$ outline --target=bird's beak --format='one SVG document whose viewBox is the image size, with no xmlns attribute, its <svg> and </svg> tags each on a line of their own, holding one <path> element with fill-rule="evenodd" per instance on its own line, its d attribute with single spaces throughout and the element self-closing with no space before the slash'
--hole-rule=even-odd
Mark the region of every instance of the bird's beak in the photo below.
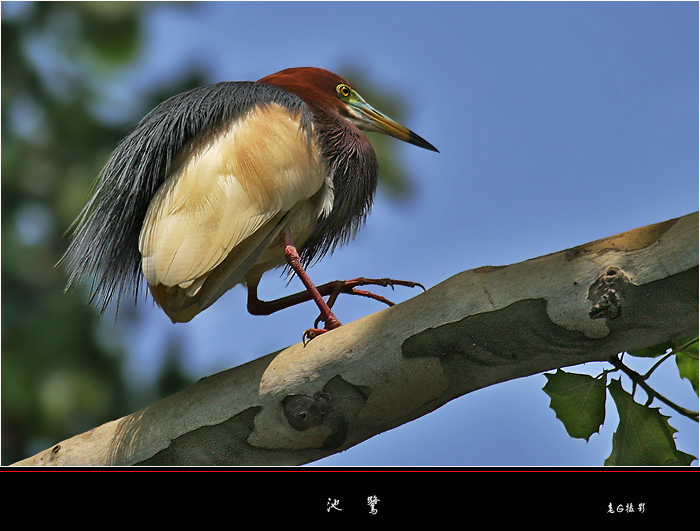
<svg viewBox="0 0 700 531">
<path fill-rule="evenodd" d="M 351 121 L 361 129 L 368 131 L 374 131 L 387 134 L 406 142 L 431 151 L 439 152 L 434 146 L 427 141 L 404 126 L 398 123 L 375 109 L 365 101 L 358 98 L 358 100 L 348 104 L 352 117 Z"/>
</svg>

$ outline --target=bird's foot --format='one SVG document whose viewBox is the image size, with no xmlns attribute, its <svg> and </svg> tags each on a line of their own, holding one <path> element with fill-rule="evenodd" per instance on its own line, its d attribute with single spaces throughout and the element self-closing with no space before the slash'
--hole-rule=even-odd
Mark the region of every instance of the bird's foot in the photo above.
<svg viewBox="0 0 700 531">
<path fill-rule="evenodd" d="M 314 321 L 314 327 L 307 330 L 302 334 L 302 341 L 305 347 L 308 342 L 322 334 L 323 334 L 342 325 L 335 316 L 331 313 L 327 316 L 321 315 Z M 325 328 L 320 328 L 319 326 L 322 320 L 324 322 Z"/>
<path fill-rule="evenodd" d="M 425 291 L 425 287 L 421 284 L 416 282 L 392 279 L 388 278 L 374 279 L 361 277 L 353 279 L 331 282 L 323 287 L 332 287 L 327 303 L 328 308 L 331 308 L 340 294 L 343 293 L 365 297 L 381 302 L 393 307 L 394 303 L 382 296 L 376 294 L 369 291 L 357 289 L 358 286 L 377 285 L 375 286 L 386 287 L 402 286 L 412 288 L 419 287 Z M 339 322 L 331 316 L 326 316 L 322 314 L 315 319 L 314 327 L 309 329 L 304 332 L 302 337 L 304 345 L 316 337 L 340 326 Z M 320 322 L 326 323 L 326 328 L 320 328 Z"/>
<path fill-rule="evenodd" d="M 307 330 L 302 334 L 302 342 L 305 347 L 312 339 L 313 339 L 324 333 L 328 332 L 328 329 L 316 328 L 311 328 Z"/>
<path fill-rule="evenodd" d="M 418 286 L 425 291 L 425 287 L 421 284 L 416 282 L 392 279 L 388 278 L 374 279 L 361 277 L 353 279 L 333 282 L 334 286 L 328 300 L 328 306 L 331 308 L 338 296 L 342 293 L 357 295 L 373 299 L 393 307 L 394 303 L 382 296 L 376 294 L 369 291 L 357 289 L 358 286 L 362 286 L 373 285 L 383 287 L 391 287 L 393 291 L 395 286 L 401 286 L 413 288 Z"/>
</svg>

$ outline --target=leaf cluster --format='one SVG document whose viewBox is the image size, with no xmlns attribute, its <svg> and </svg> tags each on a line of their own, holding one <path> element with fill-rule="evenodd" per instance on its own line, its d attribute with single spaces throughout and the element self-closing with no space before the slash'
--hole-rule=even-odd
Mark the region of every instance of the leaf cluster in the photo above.
<svg viewBox="0 0 700 531">
<path fill-rule="evenodd" d="M 668 422 L 670 417 L 663 415 L 658 407 L 650 407 L 655 400 L 698 422 L 698 413 L 678 406 L 648 385 L 647 380 L 656 369 L 665 361 L 674 357 L 680 378 L 689 380 L 694 392 L 698 395 L 698 336 L 668 342 L 626 353 L 637 358 L 659 359 L 644 375 L 632 370 L 622 362 L 622 356 L 610 359 L 613 369 L 607 369 L 597 376 L 569 373 L 559 369 L 554 374 L 546 374 L 547 382 L 542 390 L 550 397 L 550 405 L 570 436 L 588 441 L 591 435 L 599 431 L 605 420 L 606 402 L 608 391 L 619 415 L 619 423 L 612 437 L 612 452 L 605 462 L 605 466 L 688 466 L 697 458 L 677 449 L 674 435 L 677 431 Z M 619 371 L 631 380 L 633 388 L 631 394 L 623 388 L 621 378 L 613 379 L 607 376 Z M 637 388 L 642 388 L 647 395 L 647 402 L 642 404 L 633 399 Z"/>
</svg>

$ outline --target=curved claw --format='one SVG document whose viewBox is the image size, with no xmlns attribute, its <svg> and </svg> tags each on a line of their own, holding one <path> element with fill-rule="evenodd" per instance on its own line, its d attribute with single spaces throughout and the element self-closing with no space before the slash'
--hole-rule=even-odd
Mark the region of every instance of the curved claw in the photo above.
<svg viewBox="0 0 700 531">
<path fill-rule="evenodd" d="M 302 341 L 304 347 L 312 340 L 322 334 L 329 331 L 326 329 L 316 328 L 312 328 L 305 331 L 302 335 Z"/>
</svg>

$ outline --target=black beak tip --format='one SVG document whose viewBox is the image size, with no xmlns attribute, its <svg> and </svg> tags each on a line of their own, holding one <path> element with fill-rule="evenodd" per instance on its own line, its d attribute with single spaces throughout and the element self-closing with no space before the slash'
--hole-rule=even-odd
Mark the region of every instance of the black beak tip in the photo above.
<svg viewBox="0 0 700 531">
<path fill-rule="evenodd" d="M 418 135 L 412 132 L 410 132 L 409 136 L 408 143 L 415 145 L 424 149 L 439 153 L 439 150 L 427 141 Z"/>
</svg>

